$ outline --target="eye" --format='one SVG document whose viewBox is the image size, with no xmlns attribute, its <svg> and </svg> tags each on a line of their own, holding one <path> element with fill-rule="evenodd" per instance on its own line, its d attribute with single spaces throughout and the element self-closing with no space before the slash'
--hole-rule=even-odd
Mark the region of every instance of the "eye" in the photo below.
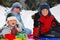
<svg viewBox="0 0 60 40">
<path fill-rule="evenodd" d="M 15 19 L 14 21 L 16 21 Z"/>
</svg>

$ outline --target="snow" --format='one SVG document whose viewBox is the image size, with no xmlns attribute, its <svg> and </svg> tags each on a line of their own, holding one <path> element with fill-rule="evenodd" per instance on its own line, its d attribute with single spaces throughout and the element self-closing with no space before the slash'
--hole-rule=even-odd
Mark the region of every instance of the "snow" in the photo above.
<svg viewBox="0 0 60 40">
<path fill-rule="evenodd" d="M 0 6 L 0 28 L 2 28 L 2 27 L 5 23 L 5 15 L 4 15 L 6 8 L 5 8 L 2 6 Z"/>
<path fill-rule="evenodd" d="M 59 4 L 56 6 L 51 8 L 50 10 L 52 14 L 53 14 L 58 22 L 60 22 L 60 4 Z"/>
<path fill-rule="evenodd" d="M 21 14 L 23 14 L 21 16 L 24 23 L 25 27 L 30 29 L 33 30 L 33 20 L 31 16 L 38 11 L 25 10 L 22 10 Z M 32 32 L 33 32 L 33 31 L 32 30 Z"/>
<path fill-rule="evenodd" d="M 21 12 L 21 16 L 24 24 L 26 28 L 28 28 L 32 30 L 32 34 L 33 32 L 33 22 L 34 24 L 33 20 L 31 16 L 35 14 L 36 12 L 37 14 L 37 11 L 27 10 L 22 10 Z M 11 8 L 0 6 L 0 28 L 2 28 L 4 24 L 5 24 L 6 14 L 10 9 Z M 60 22 L 60 3 L 59 5 L 55 6 L 50 9 L 51 13 L 54 15 L 58 22 Z"/>
</svg>

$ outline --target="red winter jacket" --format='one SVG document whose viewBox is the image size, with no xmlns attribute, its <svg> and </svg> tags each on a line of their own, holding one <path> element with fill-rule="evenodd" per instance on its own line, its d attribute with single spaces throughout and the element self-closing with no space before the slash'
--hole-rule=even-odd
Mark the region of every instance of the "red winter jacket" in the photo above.
<svg viewBox="0 0 60 40">
<path fill-rule="evenodd" d="M 52 27 L 52 21 L 54 20 L 54 16 L 42 16 L 37 20 L 41 23 L 40 26 L 40 34 L 44 34 L 48 32 Z"/>
<path fill-rule="evenodd" d="M 19 32 L 18 31 L 16 28 L 15 30 L 11 30 L 11 33 L 9 34 L 5 34 L 5 38 L 9 40 L 14 40 L 16 37 L 15 33 Z M 13 33 L 14 33 L 14 34 L 13 35 Z"/>
</svg>

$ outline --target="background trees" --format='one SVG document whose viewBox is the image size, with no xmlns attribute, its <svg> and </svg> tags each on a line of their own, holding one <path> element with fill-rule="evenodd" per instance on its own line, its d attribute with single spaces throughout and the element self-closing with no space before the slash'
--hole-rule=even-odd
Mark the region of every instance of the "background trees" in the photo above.
<svg viewBox="0 0 60 40">
<path fill-rule="evenodd" d="M 60 0 L 0 0 L 0 5 L 2 5 L 6 7 L 11 7 L 11 5 L 15 2 L 21 2 L 23 6 L 24 9 L 30 10 L 34 10 L 38 9 L 39 5 L 41 2 L 45 2 L 49 3 L 52 8 L 53 6 L 60 3 Z"/>
</svg>

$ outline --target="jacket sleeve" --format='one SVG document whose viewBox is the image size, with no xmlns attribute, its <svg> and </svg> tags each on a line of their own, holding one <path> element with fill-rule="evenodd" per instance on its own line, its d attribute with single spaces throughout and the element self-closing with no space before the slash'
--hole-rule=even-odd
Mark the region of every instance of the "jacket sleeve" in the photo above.
<svg viewBox="0 0 60 40">
<path fill-rule="evenodd" d="M 38 21 L 39 17 L 40 17 L 38 13 L 36 13 L 34 17 L 34 27 L 38 27 L 39 22 Z"/>
<path fill-rule="evenodd" d="M 56 26 L 60 26 L 60 24 L 54 17 L 54 21 L 53 19 L 52 23 L 55 27 Z"/>
<path fill-rule="evenodd" d="M 55 25 L 52 26 L 54 31 L 59 32 L 60 34 L 60 24 L 54 17 L 53 24 Z"/>
</svg>

